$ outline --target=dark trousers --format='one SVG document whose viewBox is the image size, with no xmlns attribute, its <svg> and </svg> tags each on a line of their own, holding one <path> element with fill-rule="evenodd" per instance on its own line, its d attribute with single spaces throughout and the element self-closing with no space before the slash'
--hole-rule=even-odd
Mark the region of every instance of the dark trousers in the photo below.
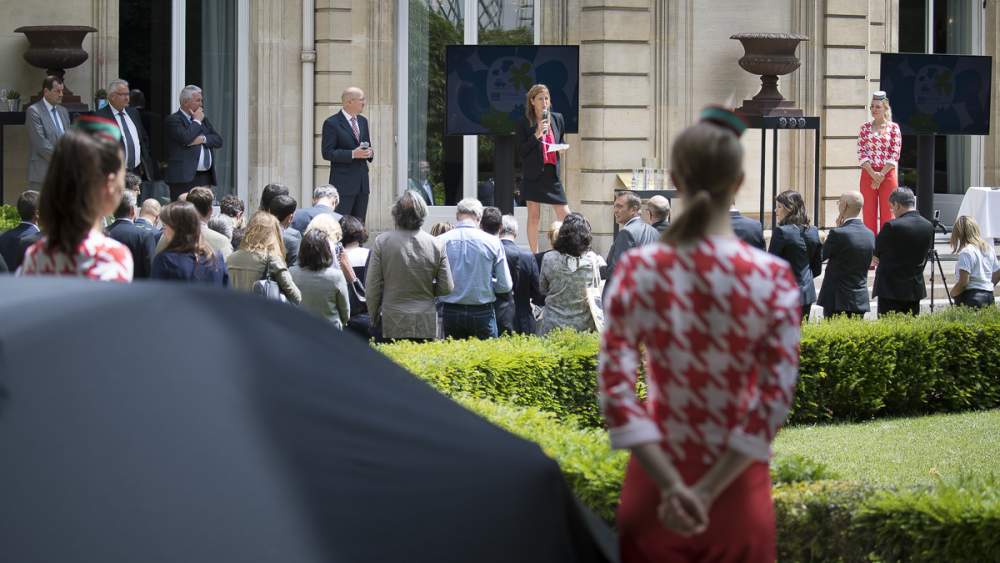
<svg viewBox="0 0 1000 563">
<path fill-rule="evenodd" d="M 992 291 L 981 290 L 977 289 L 965 289 L 955 300 L 955 305 L 961 305 L 973 308 L 982 308 L 994 305 L 994 295 Z"/>
<path fill-rule="evenodd" d="M 456 339 L 476 338 L 483 339 L 498 337 L 498 333 L 493 304 L 475 305 L 464 305 L 443 303 L 442 311 L 444 336 Z"/>
<path fill-rule="evenodd" d="M 197 171 L 191 182 L 182 183 L 172 183 L 168 184 L 170 192 L 170 197 L 171 201 L 177 201 L 181 195 L 189 191 L 195 187 L 207 187 L 211 188 L 214 184 L 210 171 Z"/>
<path fill-rule="evenodd" d="M 919 300 L 915 301 L 904 301 L 878 297 L 878 314 L 880 317 L 885 314 L 894 313 L 908 314 L 915 316 L 919 314 Z"/>
<path fill-rule="evenodd" d="M 838 316 L 843 316 L 852 319 L 862 319 L 865 313 L 858 311 L 830 311 L 829 313 L 825 313 L 825 318 L 830 318 Z"/>
<path fill-rule="evenodd" d="M 369 192 L 364 191 L 350 195 L 341 195 L 340 200 L 335 210 L 342 215 L 350 215 L 358 219 L 363 223 L 365 222 L 369 198 Z"/>
</svg>

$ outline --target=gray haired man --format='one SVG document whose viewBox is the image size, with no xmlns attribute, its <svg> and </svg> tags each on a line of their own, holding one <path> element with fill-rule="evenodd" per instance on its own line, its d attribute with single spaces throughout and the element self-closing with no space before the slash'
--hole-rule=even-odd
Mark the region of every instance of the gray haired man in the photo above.
<svg viewBox="0 0 1000 563">
<path fill-rule="evenodd" d="M 302 233 L 304 233 L 312 219 L 321 214 L 330 214 L 339 222 L 342 216 L 334 210 L 340 201 L 339 191 L 332 185 L 326 184 L 318 186 L 314 189 L 312 198 L 313 202 L 312 206 L 299 209 L 295 212 L 291 227 Z"/>
<path fill-rule="evenodd" d="M 130 98 L 129 82 L 119 78 L 111 80 L 107 88 L 108 104 L 95 112 L 95 115 L 108 119 L 116 123 L 122 132 L 120 143 L 126 162 L 126 170 L 148 180 L 154 180 L 155 169 L 149 146 L 149 139 L 138 112 L 129 106 Z"/>
<path fill-rule="evenodd" d="M 206 118 L 203 106 L 203 95 L 200 87 L 192 85 L 183 87 L 179 97 L 180 109 L 166 118 L 164 122 L 168 163 L 165 180 L 169 186 L 171 200 L 174 201 L 194 187 L 203 186 L 217 186 L 217 177 L 213 150 L 223 146 L 223 140 Z"/>
</svg>

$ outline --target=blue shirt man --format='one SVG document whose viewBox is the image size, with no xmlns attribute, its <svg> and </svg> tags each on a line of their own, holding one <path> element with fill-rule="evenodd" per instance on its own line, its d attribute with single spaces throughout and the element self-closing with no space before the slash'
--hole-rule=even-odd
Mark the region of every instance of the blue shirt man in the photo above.
<svg viewBox="0 0 1000 563">
<path fill-rule="evenodd" d="M 493 306 L 497 293 L 511 292 L 512 282 L 505 253 L 499 239 L 480 230 L 479 225 L 483 209 L 482 203 L 473 198 L 468 198 L 458 202 L 455 228 L 439 237 L 445 247 L 454 280 L 454 289 L 450 294 L 440 298 L 443 306 L 443 325 L 445 335 L 457 339 L 473 337 L 484 339 L 497 336 L 498 332 Z"/>
</svg>

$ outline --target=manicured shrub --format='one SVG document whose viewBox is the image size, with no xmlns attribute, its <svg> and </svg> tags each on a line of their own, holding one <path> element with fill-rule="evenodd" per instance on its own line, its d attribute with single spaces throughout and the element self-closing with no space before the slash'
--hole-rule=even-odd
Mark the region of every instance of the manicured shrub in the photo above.
<svg viewBox="0 0 1000 563">
<path fill-rule="evenodd" d="M 772 492 L 776 521 L 778 560 L 782 562 L 847 562 L 868 561 L 866 545 L 852 527 L 854 516 L 861 506 L 874 492 L 873 488 L 862 483 L 843 481 L 819 481 L 794 483 L 775 486 Z"/>
</svg>

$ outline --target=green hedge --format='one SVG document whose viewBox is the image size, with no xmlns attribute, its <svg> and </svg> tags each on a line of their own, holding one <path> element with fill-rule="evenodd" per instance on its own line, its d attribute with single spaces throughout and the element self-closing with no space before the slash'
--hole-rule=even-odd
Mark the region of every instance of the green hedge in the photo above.
<svg viewBox="0 0 1000 563">
<path fill-rule="evenodd" d="M 20 223 L 20 217 L 15 206 L 10 205 L 0 205 L 0 233 L 16 226 Z"/>
<path fill-rule="evenodd" d="M 800 366 L 800 378 L 790 423 L 808 423 L 994 408 L 1000 406 L 1000 312 L 995 308 L 977 312 L 961 309 L 917 318 L 897 317 L 874 322 L 840 319 L 803 327 Z M 516 336 L 484 341 L 441 341 L 424 344 L 398 343 L 379 346 L 385 354 L 447 394 L 462 393 L 516 405 L 537 407 L 563 418 L 573 415 L 585 426 L 601 427 L 596 398 L 596 366 L 598 343 L 596 334 L 560 331 L 547 338 Z"/>
<path fill-rule="evenodd" d="M 797 457 L 772 461 L 772 477 L 776 483 L 773 492 L 775 508 L 779 562 L 841 561 L 846 562 L 879 561 L 986 561 L 1000 557 L 1000 482 L 995 479 L 978 482 L 943 483 L 936 487 L 896 491 L 848 481 L 813 480 L 830 478 L 830 473 L 822 465 Z M 580 499 L 606 521 L 613 522 L 628 454 L 610 450 L 606 433 L 596 429 L 575 427 L 573 418 L 561 422 L 551 414 L 538 409 L 496 404 L 480 398 L 458 397 L 464 405 L 498 425 L 524 438 L 536 442 L 551 457 L 558 461 L 569 484 Z"/>
</svg>

